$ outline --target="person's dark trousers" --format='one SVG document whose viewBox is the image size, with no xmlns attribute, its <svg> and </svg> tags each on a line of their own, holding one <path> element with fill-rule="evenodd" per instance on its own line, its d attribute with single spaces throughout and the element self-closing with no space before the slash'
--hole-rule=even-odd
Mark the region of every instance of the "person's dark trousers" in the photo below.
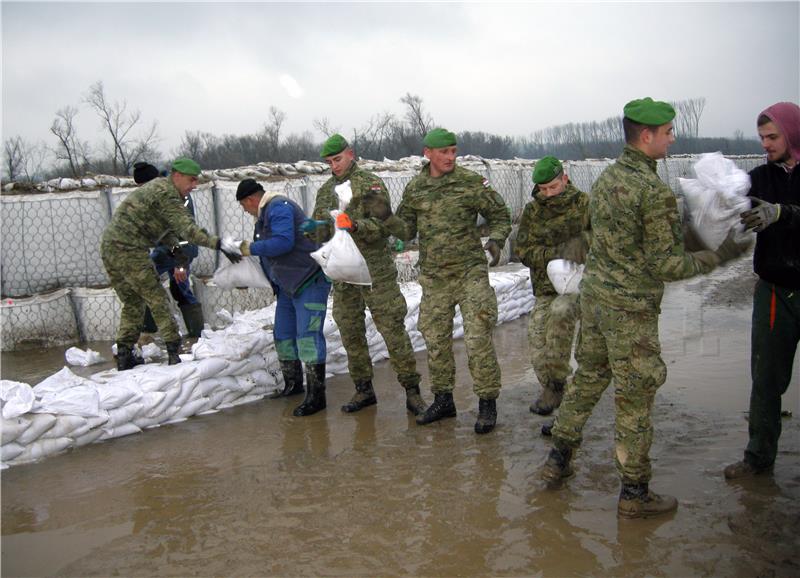
<svg viewBox="0 0 800 578">
<path fill-rule="evenodd" d="M 792 377 L 793 363 L 800 335 L 800 290 L 787 289 L 759 280 L 754 291 L 751 342 L 751 364 L 752 384 L 749 419 L 749 441 L 745 454 L 745 461 L 758 468 L 766 468 L 772 465 L 776 458 L 781 430 L 781 396 L 786 392 Z"/>
</svg>

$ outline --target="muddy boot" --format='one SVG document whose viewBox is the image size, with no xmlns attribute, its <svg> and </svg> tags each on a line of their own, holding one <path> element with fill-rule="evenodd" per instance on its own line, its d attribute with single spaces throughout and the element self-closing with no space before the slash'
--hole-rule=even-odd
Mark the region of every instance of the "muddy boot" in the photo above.
<svg viewBox="0 0 800 578">
<path fill-rule="evenodd" d="M 298 407 L 293 410 L 293 415 L 299 417 L 311 415 L 320 411 L 326 408 L 325 377 L 325 363 L 320 364 L 306 364 L 306 374 L 307 386 L 305 399 Z"/>
<path fill-rule="evenodd" d="M 551 437 L 552 435 L 552 429 L 554 425 L 554 420 L 542 424 L 541 429 L 541 434 L 542 436 Z"/>
<path fill-rule="evenodd" d="M 136 353 L 131 345 L 117 344 L 117 353 L 116 357 L 117 361 L 117 370 L 122 371 L 131 369 L 136 366 L 141 365 L 145 363 L 144 359 Z"/>
<path fill-rule="evenodd" d="M 529 408 L 531 412 L 545 416 L 551 414 L 555 408 L 559 407 L 563 396 L 565 382 L 561 381 L 552 381 L 544 385 L 540 396 Z"/>
<path fill-rule="evenodd" d="M 426 409 L 426 405 L 420 393 L 420 389 L 418 385 L 405 387 L 406 393 L 406 409 L 413 415 L 418 416 L 424 413 Z"/>
<path fill-rule="evenodd" d="M 724 475 L 726 479 L 732 480 L 756 475 L 767 472 L 771 472 L 774 466 L 770 466 L 763 468 L 756 467 L 746 460 L 743 460 L 729 465 L 724 470 Z"/>
<path fill-rule="evenodd" d="M 303 372 L 301 360 L 281 360 L 280 365 L 284 381 L 284 386 L 282 390 L 272 392 L 268 397 L 272 399 L 280 397 L 296 395 L 304 392 L 303 381 Z"/>
<path fill-rule="evenodd" d="M 204 321 L 202 307 L 201 303 L 195 303 L 193 304 L 186 304 L 179 307 L 187 329 L 187 337 L 192 338 L 199 338 L 204 327 Z"/>
<path fill-rule="evenodd" d="M 166 347 L 168 355 L 168 365 L 173 365 L 181 363 L 179 353 L 181 345 L 181 341 L 179 339 L 178 341 L 168 342 L 166 343 Z"/>
<path fill-rule="evenodd" d="M 481 398 L 479 401 L 479 413 L 474 428 L 475 434 L 483 434 L 491 432 L 495 427 L 497 415 L 495 399 L 485 399 Z"/>
<path fill-rule="evenodd" d="M 571 465 L 571 460 L 573 452 L 571 448 L 563 448 L 555 447 L 551 449 L 547 459 L 541 471 L 541 476 L 551 490 L 560 488 L 564 480 L 574 475 L 574 471 Z"/>
<path fill-rule="evenodd" d="M 356 412 L 366 407 L 377 404 L 377 399 L 374 392 L 373 385 L 371 380 L 355 382 L 356 392 L 350 401 L 341 407 L 341 410 L 346 413 L 351 413 Z"/>
<path fill-rule="evenodd" d="M 434 394 L 434 402 L 426 409 L 424 413 L 416 418 L 416 423 L 420 425 L 424 425 L 446 418 L 456 416 L 456 408 L 454 404 L 452 392 Z"/>
<path fill-rule="evenodd" d="M 649 490 L 648 483 L 635 483 L 623 481 L 618 504 L 618 516 L 625 518 L 647 518 L 672 512 L 677 509 L 678 503 L 675 497 L 667 495 L 659 495 Z"/>
</svg>

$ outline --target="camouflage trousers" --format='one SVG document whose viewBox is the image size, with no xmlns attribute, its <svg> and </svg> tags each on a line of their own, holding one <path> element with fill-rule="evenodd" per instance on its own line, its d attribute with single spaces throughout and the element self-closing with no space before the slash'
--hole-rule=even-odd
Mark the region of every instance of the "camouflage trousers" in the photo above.
<svg viewBox="0 0 800 578">
<path fill-rule="evenodd" d="M 615 407 L 615 460 L 618 471 L 624 479 L 638 483 L 649 482 L 651 475 L 649 452 L 653 435 L 651 416 L 656 390 L 666 381 L 666 367 L 661 358 L 658 334 L 658 311 L 632 311 L 616 310 L 601 304 L 583 292 L 581 296 L 581 335 L 576 351 L 578 367 L 572 382 L 568 383 L 552 432 L 556 444 L 575 448 L 581 444 L 582 430 L 594 407 L 613 378 Z"/>
<path fill-rule="evenodd" d="M 462 315 L 468 363 L 473 382 L 473 390 L 481 399 L 497 399 L 501 386 L 501 374 L 493 341 L 493 333 L 498 317 L 497 301 L 485 268 L 475 267 L 466 272 L 463 276 L 435 277 L 421 274 L 419 280 L 423 293 L 420 309 L 418 326 L 425 340 L 428 353 L 428 364 L 433 393 L 448 393 L 455 388 L 455 362 L 453 350 L 453 332 L 455 309 L 458 304 Z"/>
<path fill-rule="evenodd" d="M 416 369 L 416 361 L 412 345 L 405 327 L 405 319 L 408 307 L 396 281 L 396 269 L 392 268 L 392 276 L 374 277 L 372 287 L 360 286 L 338 282 L 334 282 L 332 315 L 337 324 L 348 359 L 348 370 L 355 383 L 373 379 L 373 369 L 366 335 L 365 308 L 369 307 L 372 318 L 378 331 L 385 341 L 389 355 L 389 361 L 401 384 L 406 387 L 418 386 L 421 378 Z"/>
<path fill-rule="evenodd" d="M 565 382 L 570 374 L 570 361 L 576 325 L 580 317 L 579 294 L 567 295 L 544 295 L 536 297 L 534 309 L 529 319 L 528 338 L 532 366 L 539 382 L 544 388 L 552 381 Z"/>
<path fill-rule="evenodd" d="M 122 304 L 121 316 L 116 338 L 117 344 L 133 345 L 137 342 L 143 327 L 146 306 L 149 307 L 157 327 L 165 342 L 174 342 L 180 339 L 178 326 L 170 311 L 168 297 L 157 273 L 154 265 L 147 252 L 117 250 L 111 245 L 104 243 L 101 246 L 101 256 L 112 286 Z"/>
</svg>

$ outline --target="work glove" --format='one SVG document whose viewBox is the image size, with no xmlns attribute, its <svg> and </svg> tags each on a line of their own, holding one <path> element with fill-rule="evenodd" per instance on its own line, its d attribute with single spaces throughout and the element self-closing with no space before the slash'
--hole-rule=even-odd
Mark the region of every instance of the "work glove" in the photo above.
<svg viewBox="0 0 800 578">
<path fill-rule="evenodd" d="M 240 245 L 240 251 L 243 256 L 250 256 L 251 254 L 250 248 L 251 242 L 247 241 L 242 241 Z"/>
<path fill-rule="evenodd" d="M 393 215 L 390 202 L 381 193 L 369 191 L 364 197 L 363 203 L 368 212 L 371 217 L 384 221 Z"/>
<path fill-rule="evenodd" d="M 498 242 L 490 238 L 486 243 L 483 248 L 491 255 L 491 259 L 488 266 L 492 267 L 496 266 L 499 262 L 501 254 L 502 249 Z"/>
<path fill-rule="evenodd" d="M 326 220 L 319 220 L 307 219 L 302 222 L 300 227 L 303 234 L 307 235 L 315 232 L 317 228 L 326 225 L 330 223 Z"/>
<path fill-rule="evenodd" d="M 241 261 L 242 256 L 240 246 L 242 241 L 236 241 L 230 237 L 226 237 L 219 240 L 217 244 L 216 249 L 223 253 L 228 260 L 235 264 Z"/>
<path fill-rule="evenodd" d="M 751 235 L 744 241 L 737 243 L 735 239 L 735 229 L 732 227 L 725 239 L 715 251 L 720 260 L 720 265 L 738 257 L 748 250 L 752 242 Z"/>
<path fill-rule="evenodd" d="M 760 232 L 770 225 L 778 220 L 780 215 L 780 205 L 769 203 L 757 197 L 750 197 L 751 201 L 751 209 L 740 214 L 741 223 L 745 225 L 746 230 L 753 230 L 756 232 Z"/>
<path fill-rule="evenodd" d="M 581 235 L 572 238 L 562 244 L 560 253 L 562 258 L 579 264 L 584 264 L 588 250 L 588 247 L 586 242 Z"/>
<path fill-rule="evenodd" d="M 349 216 L 343 212 L 336 216 L 336 228 L 345 230 L 350 232 L 354 232 L 357 228 L 357 224 L 351 220 Z"/>
</svg>

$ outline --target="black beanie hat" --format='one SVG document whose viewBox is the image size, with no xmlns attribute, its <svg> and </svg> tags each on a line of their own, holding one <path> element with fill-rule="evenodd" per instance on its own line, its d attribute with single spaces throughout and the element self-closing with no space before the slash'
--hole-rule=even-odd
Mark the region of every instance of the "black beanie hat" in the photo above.
<svg viewBox="0 0 800 578">
<path fill-rule="evenodd" d="M 258 183 L 252 178 L 241 180 L 237 188 L 236 195 L 237 202 L 257 192 L 264 192 L 262 185 Z"/>
<path fill-rule="evenodd" d="M 146 162 L 136 162 L 133 167 L 133 177 L 136 184 L 144 184 L 159 176 L 159 172 L 156 167 Z"/>
</svg>

